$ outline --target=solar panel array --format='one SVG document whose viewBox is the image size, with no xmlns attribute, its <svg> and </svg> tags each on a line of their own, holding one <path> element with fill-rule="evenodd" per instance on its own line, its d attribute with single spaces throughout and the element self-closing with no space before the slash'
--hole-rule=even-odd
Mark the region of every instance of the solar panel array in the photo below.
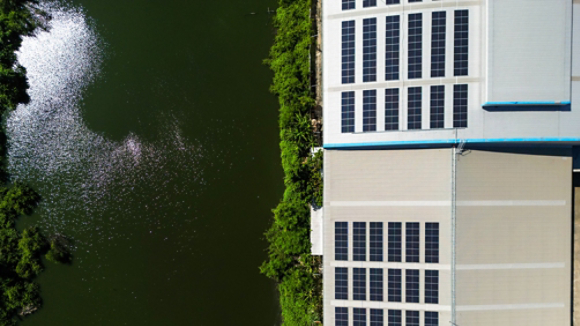
<svg viewBox="0 0 580 326">
<path fill-rule="evenodd" d="M 387 326 L 403 326 L 403 320 L 405 320 L 405 326 L 419 326 L 421 311 L 413 310 L 386 309 L 335 307 L 335 326 L 349 326 L 349 309 L 352 309 L 353 321 L 353 326 L 364 326 L 369 325 L 367 318 L 370 322 L 370 326 L 385 326 L 385 319 L 384 312 L 387 311 Z M 439 313 L 431 311 L 424 311 L 424 326 L 439 326 Z"/>
<path fill-rule="evenodd" d="M 385 98 L 384 131 L 390 131 L 405 129 L 414 130 L 426 128 L 433 129 L 445 128 L 445 93 L 446 85 L 431 85 L 429 86 L 415 86 L 404 89 L 388 88 L 384 90 Z M 384 15 L 385 28 L 384 49 L 384 81 L 399 80 L 401 71 L 406 71 L 406 79 L 423 79 L 423 13 L 418 12 L 405 15 Z M 377 77 L 377 62 L 379 45 L 377 41 L 377 17 L 362 18 L 362 77 L 357 81 L 356 74 L 356 26 L 360 21 L 352 20 L 342 21 L 342 55 L 341 80 L 342 84 L 351 84 L 359 82 L 367 83 L 379 81 Z M 368 89 L 362 91 L 363 103 L 363 115 L 362 130 L 356 130 L 356 110 L 355 99 L 357 91 L 342 91 L 342 133 L 366 132 L 377 132 L 377 122 L 376 103 L 377 90 Z M 446 59 L 447 11 L 433 11 L 431 15 L 431 38 L 430 47 L 425 49 L 430 52 L 430 78 L 441 78 L 446 76 Z M 454 15 L 453 32 L 454 45 L 453 50 L 453 76 L 467 76 L 469 60 L 469 10 L 449 10 Z M 453 120 L 446 127 L 461 128 L 467 127 L 468 115 L 468 92 L 467 83 L 453 88 Z M 407 67 L 401 67 L 401 18 L 406 18 L 407 60 Z M 429 121 L 427 125 L 422 124 L 422 87 L 431 87 L 424 95 L 429 96 L 430 104 Z M 400 92 L 407 92 L 407 102 L 402 105 L 405 109 L 407 124 L 403 127 L 400 123 Z M 362 0 L 363 8 L 377 6 L 376 0 Z M 348 10 L 355 8 L 355 1 L 343 1 L 342 6 Z M 399 4 L 399 1 L 386 0 L 384 4 Z"/>
<path fill-rule="evenodd" d="M 334 266 L 335 291 L 334 299 L 345 301 L 349 300 L 360 301 L 388 302 L 418 304 L 439 304 L 439 270 L 423 270 L 415 268 L 383 268 L 371 267 L 367 268 L 361 267 Z M 341 259 L 348 254 L 348 245 L 349 223 L 353 230 L 352 240 L 353 244 L 352 261 L 366 262 L 367 239 L 370 250 L 369 262 L 378 262 L 383 261 L 383 232 L 387 232 L 388 261 L 397 263 L 402 261 L 402 241 L 405 240 L 405 263 L 420 263 L 420 254 L 419 254 L 421 223 L 417 222 L 386 222 L 387 230 L 384 230 L 385 222 L 347 222 L 335 221 L 335 242 L 340 250 L 335 251 Z M 380 325 L 384 324 L 383 309 L 378 309 L 335 307 L 336 325 L 348 325 L 349 310 L 352 312 L 353 322 L 362 325 Z M 425 263 L 439 262 L 439 223 L 427 221 L 424 225 L 425 231 Z M 420 314 L 418 310 L 392 310 L 388 311 L 388 323 L 395 323 L 404 321 L 409 325 L 418 325 Z M 429 313 L 425 312 L 425 325 L 438 325 L 438 312 Z M 424 291 L 421 297 L 421 280 L 423 280 Z M 351 279 L 353 287 L 348 287 Z"/>
<path fill-rule="evenodd" d="M 387 222 L 387 249 L 389 262 L 402 262 L 402 244 L 403 222 Z M 419 263 L 420 229 L 420 222 L 405 222 L 405 262 L 410 263 Z M 424 222 L 425 232 L 425 263 L 439 263 L 439 222 Z M 369 261 L 383 261 L 383 244 L 384 222 L 369 222 L 369 244 L 370 250 Z M 353 252 L 352 261 L 366 261 L 367 235 L 367 222 L 352 222 L 353 232 Z M 348 260 L 348 236 L 349 222 L 335 221 L 335 260 L 340 261 L 344 261 Z"/>
</svg>

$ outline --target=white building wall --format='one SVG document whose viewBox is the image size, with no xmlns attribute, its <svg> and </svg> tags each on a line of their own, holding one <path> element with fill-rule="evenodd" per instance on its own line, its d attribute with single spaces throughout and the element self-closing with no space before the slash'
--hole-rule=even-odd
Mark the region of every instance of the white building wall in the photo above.
<svg viewBox="0 0 580 326">
<path fill-rule="evenodd" d="M 572 33 L 572 57 L 571 96 L 572 108 L 576 110 L 580 110 L 580 1 L 574 0 L 572 9 L 573 13 L 572 22 L 573 22 Z M 560 122 L 560 129 L 563 137 L 575 137 L 577 129 L 580 124 L 580 115 L 567 113 L 562 115 Z"/>
<path fill-rule="evenodd" d="M 568 0 L 501 0 L 503 1 L 488 1 L 488 24 L 489 28 L 488 41 L 488 83 L 489 87 L 486 102 L 537 101 L 570 101 L 571 36 L 572 30 L 572 3 Z"/>
<path fill-rule="evenodd" d="M 456 267 L 457 325 L 496 326 L 527 325 L 532 326 L 571 326 L 571 225 L 572 197 L 571 180 L 572 158 L 568 156 L 551 156 L 480 151 L 469 151 L 458 157 L 457 168 Z"/>
</svg>

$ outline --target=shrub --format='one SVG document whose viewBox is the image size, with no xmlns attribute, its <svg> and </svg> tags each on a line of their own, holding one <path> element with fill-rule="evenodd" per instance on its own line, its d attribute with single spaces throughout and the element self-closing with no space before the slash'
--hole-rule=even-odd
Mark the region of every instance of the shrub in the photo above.
<svg viewBox="0 0 580 326">
<path fill-rule="evenodd" d="M 310 111 L 315 103 L 310 85 L 310 53 L 312 26 L 310 15 L 311 0 L 280 0 L 274 21 L 277 32 L 269 57 L 265 61 L 275 73 L 271 90 L 279 99 L 280 110 L 279 117 L 281 161 L 284 172 L 284 183 L 286 188 L 282 200 L 273 211 L 274 219 L 271 227 L 265 234 L 269 242 L 268 259 L 260 268 L 261 272 L 278 282 L 283 321 L 284 325 L 310 325 L 312 321 L 319 320 L 321 313 L 321 293 L 320 278 L 315 277 L 321 261 L 310 257 L 310 213 L 309 204 L 313 202 L 322 203 L 321 195 L 322 191 L 320 172 L 322 156 L 311 157 L 310 153 L 314 140 L 310 118 Z"/>
</svg>

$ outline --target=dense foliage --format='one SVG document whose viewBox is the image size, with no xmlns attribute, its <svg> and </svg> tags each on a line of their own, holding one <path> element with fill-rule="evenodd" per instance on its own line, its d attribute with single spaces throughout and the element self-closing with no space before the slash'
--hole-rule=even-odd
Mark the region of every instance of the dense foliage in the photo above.
<svg viewBox="0 0 580 326">
<path fill-rule="evenodd" d="M 15 109 L 18 104 L 26 103 L 30 100 L 27 94 L 28 84 L 26 78 L 26 72 L 25 68 L 18 64 L 15 52 L 20 48 L 23 36 L 33 36 L 37 28 L 46 29 L 45 21 L 48 19 L 48 14 L 37 8 L 38 0 L 0 0 L 0 114 L 4 114 L 6 111 Z"/>
<path fill-rule="evenodd" d="M 15 226 L 16 219 L 23 213 L 30 212 L 40 198 L 31 188 L 18 184 L 0 189 L 0 315 L 0 325 L 14 325 L 16 316 L 30 313 L 36 310 L 40 305 L 39 287 L 33 280 L 42 270 L 41 254 L 47 251 L 47 242 L 36 228 L 28 228 L 19 233 Z"/>
<path fill-rule="evenodd" d="M 269 57 L 266 61 L 274 72 L 274 79 L 271 91 L 278 96 L 280 107 L 279 123 L 281 140 L 280 144 L 282 164 L 285 176 L 284 181 L 286 189 L 282 200 L 274 210 L 274 222 L 265 235 L 270 244 L 268 251 L 270 257 L 261 267 L 262 273 L 277 281 L 279 286 L 281 308 L 284 325 L 309 325 L 321 319 L 322 301 L 321 297 L 320 258 L 311 256 L 310 251 L 310 203 L 320 205 L 322 188 L 320 173 L 322 156 L 318 154 L 313 157 L 311 151 L 314 141 L 310 116 L 310 112 L 315 104 L 310 83 L 310 49 L 312 42 L 312 21 L 310 16 L 311 0 L 280 0 L 274 21 L 277 32 Z"/>
<path fill-rule="evenodd" d="M 16 228 L 16 219 L 23 214 L 30 214 L 40 198 L 30 187 L 16 183 L 11 185 L 5 170 L 6 136 L 4 126 L 0 130 L 0 169 L 1 173 L 0 198 L 0 326 L 15 325 L 20 318 L 37 310 L 41 304 L 38 284 L 32 280 L 44 269 L 41 257 L 45 253 L 50 261 L 69 262 L 70 257 L 58 237 L 48 240 L 35 228 L 29 228 L 20 232 Z M 19 104 L 28 103 L 29 99 L 27 92 L 28 86 L 25 68 L 18 64 L 16 54 L 21 45 L 24 36 L 33 36 L 37 29 L 46 29 L 45 22 L 49 19 L 48 15 L 38 8 L 38 0 L 0 0 L 0 117 L 5 117 L 5 113 L 15 109 Z"/>
</svg>

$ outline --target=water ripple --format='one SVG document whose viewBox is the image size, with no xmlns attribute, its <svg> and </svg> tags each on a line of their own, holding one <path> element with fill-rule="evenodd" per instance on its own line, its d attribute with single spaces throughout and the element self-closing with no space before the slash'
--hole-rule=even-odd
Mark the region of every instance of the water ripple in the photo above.
<svg viewBox="0 0 580 326">
<path fill-rule="evenodd" d="M 115 233 L 115 219 L 111 217 L 111 211 L 126 220 L 132 218 L 134 223 L 160 225 L 159 220 L 167 216 L 188 216 L 176 224 L 187 223 L 193 208 L 184 199 L 198 196 L 205 186 L 200 161 L 209 153 L 199 141 L 185 138 L 182 134 L 178 115 L 166 113 L 160 117 L 164 126 L 156 141 L 146 142 L 133 132 L 122 141 L 113 141 L 88 129 L 82 118 L 83 91 L 100 76 L 106 46 L 96 31 L 94 22 L 87 18 L 82 9 L 62 2 L 48 2 L 43 6 L 53 16 L 50 32 L 42 32 L 33 38 L 25 38 L 17 59 L 28 71 L 31 102 L 27 105 L 22 105 L 10 115 L 7 122 L 9 139 L 9 171 L 14 179 L 33 183 L 43 197 L 40 225 L 51 231 L 59 232 L 65 229 L 73 235 L 94 237 L 93 241 L 103 241 L 119 235 Z"/>
</svg>

